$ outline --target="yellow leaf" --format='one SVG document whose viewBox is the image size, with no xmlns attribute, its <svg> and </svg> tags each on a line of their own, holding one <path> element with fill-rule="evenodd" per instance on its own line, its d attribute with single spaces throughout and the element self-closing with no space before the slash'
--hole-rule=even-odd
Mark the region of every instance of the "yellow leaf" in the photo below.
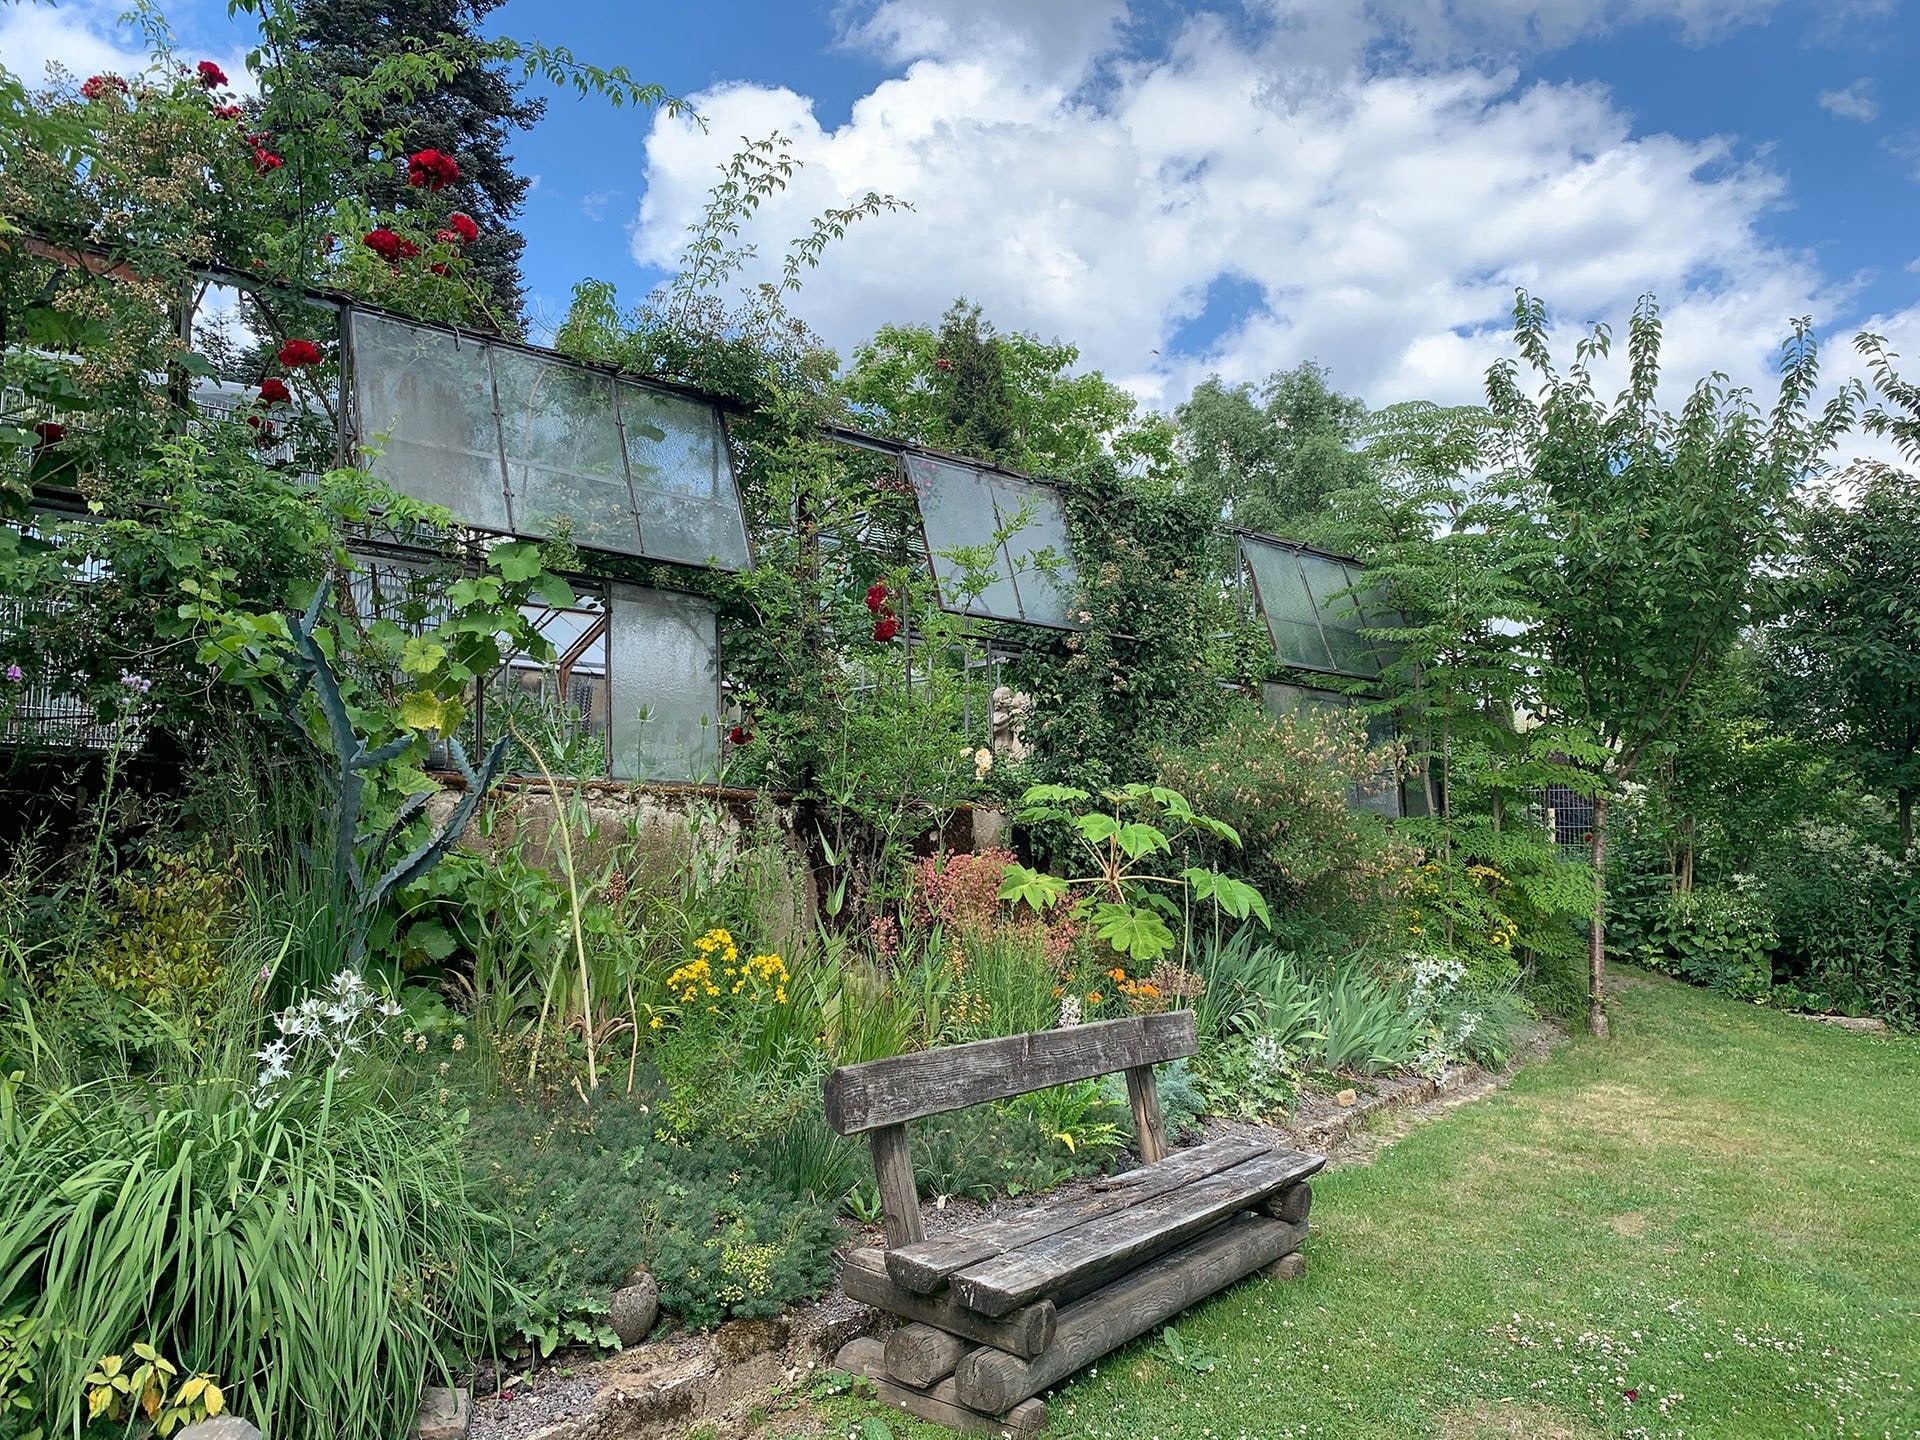
<svg viewBox="0 0 1920 1440">
<path fill-rule="evenodd" d="M 1075 1144 L 1071 1135 L 1067 1133 L 1058 1133 L 1053 1137 L 1063 1143 L 1069 1149 L 1070 1153 L 1075 1152 Z"/>
<path fill-rule="evenodd" d="M 442 731 L 446 721 L 444 704 L 437 696 L 425 691 L 414 691 L 402 698 L 399 709 L 400 722 L 410 729 L 418 731 Z"/>
<path fill-rule="evenodd" d="M 223 1393 L 220 1387 L 216 1384 L 209 1382 L 203 1393 L 203 1399 L 207 1415 L 211 1417 L 222 1413 L 225 1407 Z"/>
<path fill-rule="evenodd" d="M 208 1383 L 208 1377 L 203 1374 L 190 1378 L 180 1386 L 174 1398 L 174 1405 L 189 1405 L 204 1390 Z"/>
<path fill-rule="evenodd" d="M 91 1390 L 88 1395 L 89 1420 L 97 1418 L 107 1410 L 113 1399 L 114 1393 L 110 1388 L 100 1387 Z"/>
</svg>

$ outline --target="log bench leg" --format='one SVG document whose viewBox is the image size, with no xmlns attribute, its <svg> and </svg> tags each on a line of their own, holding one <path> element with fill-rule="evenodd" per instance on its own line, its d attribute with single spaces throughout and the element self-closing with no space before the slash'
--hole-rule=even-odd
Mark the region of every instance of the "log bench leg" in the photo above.
<svg viewBox="0 0 1920 1440">
<path fill-rule="evenodd" d="M 959 1361 L 976 1346 L 960 1337 L 926 1324 L 916 1322 L 897 1327 L 886 1339 L 884 1362 L 888 1374 L 905 1385 L 923 1389 L 952 1374 Z"/>
<path fill-rule="evenodd" d="M 961 1360 L 954 1374 L 960 1403 L 982 1413 L 998 1413 L 1060 1380 L 1197 1302 L 1282 1256 L 1297 1250 L 1306 1237 L 1306 1226 L 1254 1214 L 1244 1214 L 1060 1311 L 1054 1341 L 1043 1353 L 1029 1360 L 987 1347 L 976 1349 Z"/>
<path fill-rule="evenodd" d="M 950 1377 L 924 1389 L 903 1385 L 887 1373 L 884 1346 L 878 1339 L 863 1337 L 847 1342 L 835 1356 L 836 1369 L 863 1376 L 874 1384 L 882 1402 L 916 1416 L 966 1433 L 1028 1435 L 1046 1429 L 1049 1417 L 1045 1402 L 1034 1398 L 1023 1399 L 998 1416 L 973 1409 L 959 1402 L 955 1381 Z"/>
</svg>

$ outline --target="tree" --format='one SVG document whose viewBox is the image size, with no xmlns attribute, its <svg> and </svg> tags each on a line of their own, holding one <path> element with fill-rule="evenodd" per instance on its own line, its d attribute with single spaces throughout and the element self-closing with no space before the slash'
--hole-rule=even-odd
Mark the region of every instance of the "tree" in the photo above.
<svg viewBox="0 0 1920 1440">
<path fill-rule="evenodd" d="M 1486 377 L 1490 408 L 1503 422 L 1503 475 L 1544 540 L 1531 581 L 1540 615 L 1544 700 L 1560 715 L 1589 731 L 1600 747 L 1591 856 L 1597 885 L 1589 947 L 1590 1022 L 1604 1038 L 1607 819 L 1611 787 L 1635 777 L 1643 761 L 1687 720 L 1697 688 L 1753 621 L 1766 567 L 1787 549 L 1789 501 L 1799 483 L 1816 473 L 1853 417 L 1858 393 L 1848 388 L 1809 418 L 1819 359 L 1807 319 L 1796 320 L 1780 355 L 1780 394 L 1764 417 L 1747 393 L 1716 374 L 1696 383 L 1677 416 L 1661 409 L 1657 400 L 1661 322 L 1653 297 L 1643 297 L 1629 324 L 1627 388 L 1610 404 L 1599 398 L 1592 366 L 1610 353 L 1610 333 L 1599 325 L 1576 345 L 1574 366 L 1563 375 L 1552 366 L 1546 306 L 1522 290 L 1514 307 L 1516 359 L 1499 361 Z M 1521 360 L 1540 382 L 1537 399 L 1520 389 Z"/>
<path fill-rule="evenodd" d="M 460 57 L 429 89 L 398 94 L 363 118 L 357 160 L 366 162 L 365 198 L 383 219 L 419 209 L 423 193 L 409 186 L 405 157 L 432 148 L 452 157 L 460 169 L 462 203 L 479 227 L 479 236 L 464 248 L 499 320 L 515 327 L 521 319 L 523 290 L 520 261 L 525 241 L 513 225 L 530 182 L 514 172 L 507 147 L 512 131 L 529 129 L 544 112 L 544 101 L 525 99 L 502 65 L 484 63 L 479 54 L 460 45 L 503 0 L 295 0 L 296 45 L 310 63 L 309 80 L 336 97 L 346 82 L 366 80 L 382 59 L 437 45 Z"/>
<path fill-rule="evenodd" d="M 1272 375 L 1258 390 L 1250 383 L 1228 386 L 1216 375 L 1203 382 L 1176 412 L 1191 485 L 1217 496 L 1221 512 L 1233 525 L 1294 538 L 1317 538 L 1316 526 L 1334 494 L 1365 481 L 1369 460 L 1355 449 L 1365 426 L 1366 408 L 1358 399 L 1332 390 L 1325 369 L 1310 361 Z"/>
<path fill-rule="evenodd" d="M 1818 503 L 1810 509 L 1799 549 L 1786 618 L 1773 637 L 1776 660 L 1789 680 L 1797 721 L 1846 757 L 1866 784 L 1894 796 L 1902 855 L 1913 853 L 1915 796 L 1920 793 L 1920 491 L 1911 477 L 1884 468 L 1864 473 L 1854 504 Z"/>
</svg>

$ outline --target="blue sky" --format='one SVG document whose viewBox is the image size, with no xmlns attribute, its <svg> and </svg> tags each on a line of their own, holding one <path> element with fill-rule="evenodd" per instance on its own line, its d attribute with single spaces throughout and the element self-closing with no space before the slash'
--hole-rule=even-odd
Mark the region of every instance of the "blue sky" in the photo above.
<svg viewBox="0 0 1920 1440">
<path fill-rule="evenodd" d="M 1869 322 L 1915 353 L 1920 345 L 1920 0 L 1383 0 L 1348 7 L 1311 0 L 1225 0 L 1201 7 L 1146 0 L 783 0 L 677 5 L 507 0 L 492 24 L 630 71 L 697 102 L 707 130 L 554 94 L 545 121 L 515 146 L 522 171 L 538 178 L 523 220 L 536 317 L 558 319 L 574 280 L 591 274 L 638 300 L 665 272 L 716 168 L 742 137 L 783 131 L 807 166 L 757 234 L 768 267 L 814 212 L 876 188 L 915 207 L 862 225 L 811 277 L 797 307 L 843 354 L 884 321 L 930 321 L 963 292 L 1000 324 L 1076 341 L 1086 358 L 1155 404 L 1173 404 L 1210 371 L 1245 380 L 1312 357 L 1369 400 L 1471 398 L 1500 341 L 1514 286 L 1536 289 L 1568 322 L 1623 318 L 1642 290 L 1658 292 L 1669 318 L 1669 373 L 1681 379 L 1718 367 L 1759 386 L 1790 316 L 1812 313 L 1838 371 L 1853 331 Z M 33 77 L 48 54 L 85 73 L 112 59 L 116 0 L 0 7 L 0 60 Z M 219 2 L 178 0 L 167 10 L 187 45 L 230 57 L 244 47 Z"/>
</svg>

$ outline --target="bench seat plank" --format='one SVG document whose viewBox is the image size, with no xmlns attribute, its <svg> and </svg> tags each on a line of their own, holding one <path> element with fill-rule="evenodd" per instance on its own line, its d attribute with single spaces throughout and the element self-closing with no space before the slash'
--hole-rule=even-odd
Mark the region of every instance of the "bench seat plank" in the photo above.
<svg viewBox="0 0 1920 1440">
<path fill-rule="evenodd" d="M 1109 1213 L 1129 1207 L 1264 1154 L 1271 1148 L 1259 1140 L 1224 1138 L 1170 1154 L 1165 1160 L 1132 1170 L 1105 1182 L 1097 1182 L 1093 1193 L 1067 1206 L 1057 1201 L 1004 1219 L 986 1222 L 965 1233 L 932 1238 L 886 1251 L 887 1274 L 901 1287 L 922 1294 L 932 1294 L 958 1271 Z"/>
<path fill-rule="evenodd" d="M 956 1299 L 973 1310 L 995 1317 L 1094 1274 L 1108 1273 L 1168 1249 L 1321 1170 L 1326 1157 L 1274 1149 L 1235 1166 L 1032 1241 L 951 1275 L 949 1284 Z"/>
<path fill-rule="evenodd" d="M 898 1286 L 887 1275 L 883 1251 L 861 1247 L 851 1252 L 842 1267 L 842 1288 L 849 1297 L 907 1320 L 924 1323 L 951 1333 L 1022 1357 L 1037 1354 L 1051 1342 L 1056 1322 L 1056 1305 L 1050 1300 L 1021 1307 L 999 1318 L 989 1318 L 963 1307 L 948 1294 L 920 1295 Z"/>
</svg>

